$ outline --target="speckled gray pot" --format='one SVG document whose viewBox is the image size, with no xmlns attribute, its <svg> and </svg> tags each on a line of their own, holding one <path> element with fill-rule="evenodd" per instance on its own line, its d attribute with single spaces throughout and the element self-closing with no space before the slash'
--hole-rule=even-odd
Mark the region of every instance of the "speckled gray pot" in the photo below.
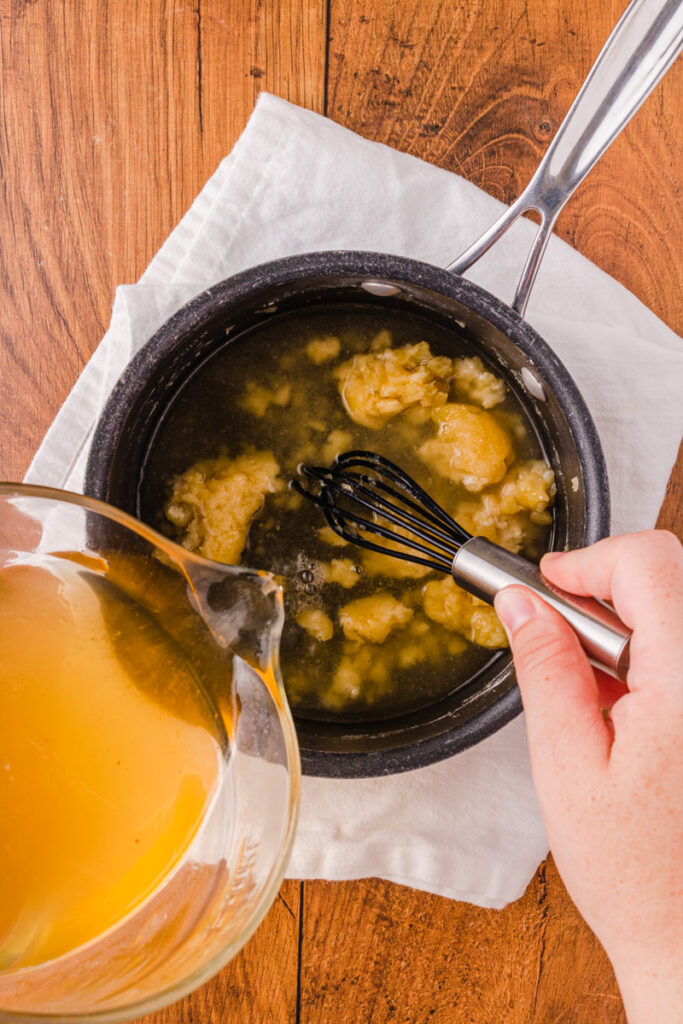
<svg viewBox="0 0 683 1024">
<path fill-rule="evenodd" d="M 609 489 L 603 453 L 592 418 L 567 370 L 537 333 L 507 305 L 465 279 L 421 262 L 382 254 L 344 251 L 305 254 L 258 266 L 211 287 L 194 298 L 160 328 L 128 366 L 109 399 L 97 425 L 87 466 L 85 492 L 139 515 L 138 490 L 147 455 L 159 424 L 188 379 L 206 359 L 265 320 L 329 303 L 386 304 L 456 328 L 510 384 L 526 408 L 555 471 L 558 485 L 553 548 L 578 547 L 604 537 L 609 531 Z M 383 775 L 420 767 L 452 755 L 487 737 L 521 712 L 521 704 L 510 656 L 499 653 L 468 684 L 429 708 L 394 719 L 357 725 L 296 721 L 305 773 L 338 778 Z"/>
</svg>

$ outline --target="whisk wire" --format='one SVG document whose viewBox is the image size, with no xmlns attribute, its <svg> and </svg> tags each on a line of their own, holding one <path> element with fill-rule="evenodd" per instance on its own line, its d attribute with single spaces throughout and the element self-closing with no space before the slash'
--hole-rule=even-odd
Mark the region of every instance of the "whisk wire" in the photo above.
<svg viewBox="0 0 683 1024">
<path fill-rule="evenodd" d="M 393 542 L 397 541 L 413 551 L 419 551 L 434 558 L 439 555 L 439 551 L 424 545 L 414 539 L 397 536 L 395 532 L 374 521 L 370 521 L 347 510 L 343 514 L 343 521 L 340 520 L 336 510 L 327 509 L 323 506 L 329 524 L 346 539 L 363 546 L 384 553 L 389 552 L 392 556 L 412 561 L 417 560 L 414 556 L 393 548 L 390 551 L 385 547 L 374 544 L 355 531 L 350 531 L 346 525 L 349 521 L 356 525 Z M 439 566 L 449 570 L 455 553 L 452 549 L 442 549 L 447 557 L 439 558 Z"/>
<path fill-rule="evenodd" d="M 414 502 L 380 480 L 376 479 L 368 480 L 378 489 L 414 511 L 420 519 L 403 508 L 386 501 L 381 495 L 367 488 L 360 484 L 357 489 L 367 493 L 383 508 L 394 510 L 404 517 L 407 524 L 415 525 L 426 520 L 437 536 L 450 541 L 453 533 L 443 518 L 436 517 L 427 509 L 422 509 Z M 358 480 L 365 480 L 369 478 L 359 475 Z"/>
<path fill-rule="evenodd" d="M 370 550 L 414 563 L 419 564 L 445 572 L 450 572 L 453 558 L 439 558 L 438 553 L 416 541 L 405 540 L 405 546 L 411 550 L 405 551 L 395 548 L 390 549 L 385 546 L 373 542 L 363 535 L 349 529 L 347 525 L 340 523 L 333 513 L 326 511 L 326 518 L 329 524 L 336 532 L 347 540 Z M 396 535 L 392 531 L 374 524 L 370 524 L 371 531 L 392 541 L 396 540 Z M 345 520 L 351 519 L 356 523 L 367 528 L 368 521 L 349 513 L 344 513 Z M 433 557 L 423 558 L 413 552 L 418 551 Z"/>
<path fill-rule="evenodd" d="M 319 490 L 315 492 L 298 480 L 292 481 L 293 488 L 321 508 L 330 527 L 346 540 L 374 551 L 448 573 L 458 549 L 471 537 L 439 505 L 393 463 L 374 453 L 358 450 L 339 455 L 331 467 L 300 466 L 300 474 L 314 481 Z M 376 535 L 389 541 L 391 548 L 374 543 L 366 534 Z M 358 512 L 367 508 L 374 518 L 369 519 Z M 399 533 L 387 523 L 399 528 Z"/>
<path fill-rule="evenodd" d="M 365 467 L 385 475 L 401 488 L 402 494 L 393 493 L 399 500 L 409 505 L 421 516 L 428 514 L 442 524 L 450 531 L 455 531 L 463 537 L 463 544 L 470 536 L 443 509 L 438 503 L 413 480 L 387 459 L 373 452 L 358 450 L 341 454 L 336 460 L 331 470 L 348 468 Z M 377 477 L 375 481 L 380 488 L 387 489 L 387 485 Z M 405 496 L 405 492 L 409 493 L 417 500 L 417 504 Z"/>
<path fill-rule="evenodd" d="M 382 511 L 382 516 L 400 527 L 409 529 L 425 540 L 429 540 L 441 550 L 454 556 L 452 533 L 448 534 L 438 526 L 429 522 L 425 523 L 409 512 L 390 502 L 359 481 L 368 479 L 359 475 L 350 484 L 348 474 L 339 476 L 334 470 L 327 471 L 317 467 L 311 467 L 310 474 L 324 480 L 326 484 L 326 492 L 340 495 L 376 513 L 379 506 Z M 408 501 L 394 490 L 378 481 L 370 481 L 397 499 Z M 409 506 L 417 508 L 411 501 Z M 373 527 L 374 522 L 367 524 Z"/>
<path fill-rule="evenodd" d="M 449 572 L 455 552 L 452 548 L 443 550 L 447 552 L 447 557 L 439 557 L 439 552 L 432 547 L 428 547 L 411 538 L 404 537 L 374 521 L 368 520 L 346 509 L 342 512 L 332 503 L 327 488 L 322 493 L 324 497 L 313 494 L 302 486 L 299 481 L 293 481 L 294 489 L 306 497 L 323 510 L 329 526 L 339 535 L 348 541 L 379 553 L 388 554 L 406 561 L 415 562 L 440 571 Z M 356 530 L 349 529 L 350 522 L 372 533 L 377 534 L 391 541 L 401 543 L 412 552 L 418 551 L 433 557 L 430 559 L 424 559 L 412 553 L 403 552 L 394 548 L 390 549 L 369 540 Z"/>
</svg>

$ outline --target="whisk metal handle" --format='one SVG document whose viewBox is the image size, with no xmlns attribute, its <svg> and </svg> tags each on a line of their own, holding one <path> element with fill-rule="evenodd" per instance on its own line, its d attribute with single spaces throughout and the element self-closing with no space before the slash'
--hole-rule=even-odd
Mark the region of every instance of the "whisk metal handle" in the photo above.
<svg viewBox="0 0 683 1024">
<path fill-rule="evenodd" d="M 603 670 L 625 682 L 629 663 L 629 648 L 631 633 L 611 607 L 597 600 L 571 594 L 556 587 L 543 577 L 539 567 L 517 555 L 513 554 L 484 538 L 475 537 L 463 545 L 453 560 L 452 573 L 455 582 L 482 600 L 491 603 L 498 592 L 509 585 L 523 585 L 532 590 L 551 605 L 573 628 L 590 660 Z"/>
</svg>

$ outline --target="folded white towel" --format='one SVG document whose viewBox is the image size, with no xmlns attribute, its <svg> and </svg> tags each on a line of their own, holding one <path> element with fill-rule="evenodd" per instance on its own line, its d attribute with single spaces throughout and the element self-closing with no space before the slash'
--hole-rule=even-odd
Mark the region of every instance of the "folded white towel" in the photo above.
<svg viewBox="0 0 683 1024">
<path fill-rule="evenodd" d="M 269 259 L 319 249 L 364 249 L 410 256 L 444 266 L 498 216 L 502 205 L 465 180 L 382 145 L 365 140 L 326 119 L 263 93 L 245 132 L 136 284 L 118 287 L 109 329 L 42 443 L 26 480 L 81 491 L 91 432 L 103 404 L 126 363 L 165 319 L 194 294 L 236 272 Z M 290 877 L 341 879 L 378 876 L 489 907 L 500 907 L 521 895 L 548 846 L 530 775 L 523 718 L 518 719 L 486 741 L 446 762 L 399 776 L 366 780 L 304 779 L 300 826 L 289 870 Z M 552 238 L 529 306 L 528 319 L 569 367 L 595 419 L 607 458 L 613 504 L 613 533 L 653 526 L 683 429 L 683 350 L 677 337 L 625 289 L 561 241 Z M 535 227 L 522 221 L 471 272 L 472 279 L 509 302 Z"/>
</svg>

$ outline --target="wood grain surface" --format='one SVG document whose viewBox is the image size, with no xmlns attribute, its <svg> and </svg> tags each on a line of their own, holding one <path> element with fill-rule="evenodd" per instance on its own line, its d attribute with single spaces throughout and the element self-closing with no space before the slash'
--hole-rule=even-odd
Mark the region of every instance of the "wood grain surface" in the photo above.
<svg viewBox="0 0 683 1024">
<path fill-rule="evenodd" d="M 199 0 L 191 4 L 129 0 L 0 0 L 0 478 L 20 479 L 50 422 L 106 328 L 115 285 L 135 280 L 245 125 L 258 92 L 264 88 L 330 116 L 350 128 L 458 172 L 507 202 L 524 186 L 624 5 L 616 0 L 372 0 Z M 267 918 L 246 949 L 207 986 L 146 1023 L 207 1022 L 214 1024 L 349 1024 L 397 1022 L 413 1024 L 623 1024 L 625 1017 L 610 965 L 568 898 L 551 860 L 541 866 L 521 900 L 497 913 L 372 880 L 339 884 L 286 882 Z M 679 62 L 580 189 L 557 225 L 561 236 L 634 292 L 676 331 L 681 329 L 681 117 L 683 70 Z M 682 531 L 683 466 L 679 457 L 659 523 Z"/>
</svg>

